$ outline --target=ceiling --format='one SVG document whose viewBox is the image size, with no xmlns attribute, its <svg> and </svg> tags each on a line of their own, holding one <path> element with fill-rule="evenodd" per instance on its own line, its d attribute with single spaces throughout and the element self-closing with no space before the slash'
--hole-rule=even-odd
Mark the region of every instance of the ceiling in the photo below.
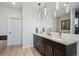
<svg viewBox="0 0 79 59">
<path fill-rule="evenodd" d="M 21 6 L 23 2 L 16 2 L 16 5 L 13 5 L 12 2 L 0 2 L 0 6 L 3 6 L 16 8 L 21 8 Z M 55 2 L 48 2 L 44 3 L 46 2 L 41 2 L 41 7 L 43 7 L 45 3 L 49 8 L 50 5 L 50 8 L 54 8 L 55 6 Z M 79 6 L 78 7 L 79 3 L 79 2 L 69 2 L 70 7 L 73 8 L 78 8 Z M 65 2 L 59 2 L 60 7 L 64 7 L 63 6 Z M 32 3 L 36 4 L 34 5 L 38 7 L 38 2 L 33 3 L 35 2 L 30 2 Z M 27 3 L 28 3 L 28 2 L 27 1 Z"/>
<path fill-rule="evenodd" d="M 66 7 L 63 5 L 67 2 L 60 2 L 59 5 L 59 9 L 56 10 L 57 14 L 57 17 L 59 17 L 64 14 L 68 14 L 66 12 Z M 47 3 L 41 3 L 41 8 L 43 8 L 45 4 L 46 4 L 48 10 L 52 9 L 52 13 L 55 14 L 53 13 L 55 10 L 56 6 L 56 2 L 49 2 Z M 79 7 L 79 2 L 70 2 L 68 3 L 70 7 L 70 10 L 71 8 L 78 9 Z"/>
<path fill-rule="evenodd" d="M 16 5 L 13 5 L 12 2 L 0 2 L 0 6 L 3 7 L 9 7 L 18 9 L 22 9 L 21 8 L 22 3 L 20 2 L 16 2 Z"/>
<path fill-rule="evenodd" d="M 13 5 L 12 2 L 0 2 L 0 6 L 2 6 L 14 8 L 21 9 L 23 3 L 21 2 L 16 2 L 16 5 Z M 46 5 L 49 11 L 51 9 L 53 13 L 56 6 L 56 3 L 54 2 L 41 2 L 41 3 L 40 7 L 43 8 L 45 4 L 46 4 Z M 62 15 L 65 11 L 66 7 L 65 8 L 64 3 L 67 3 L 65 2 L 59 2 L 59 9 L 57 11 L 57 16 L 58 16 Z M 68 2 L 68 3 L 71 9 L 72 8 L 79 8 L 79 2 Z M 38 8 L 39 7 L 38 2 L 32 2 L 33 6 L 33 7 Z M 28 2 L 27 1 L 27 3 L 28 3 Z"/>
</svg>

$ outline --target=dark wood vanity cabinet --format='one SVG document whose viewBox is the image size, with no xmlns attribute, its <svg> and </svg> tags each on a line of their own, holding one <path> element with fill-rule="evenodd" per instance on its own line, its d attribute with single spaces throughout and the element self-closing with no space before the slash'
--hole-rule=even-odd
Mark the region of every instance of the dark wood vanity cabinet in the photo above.
<svg viewBox="0 0 79 59">
<path fill-rule="evenodd" d="M 61 44 L 54 42 L 45 38 L 35 35 L 34 36 L 34 42 L 33 40 L 34 44 L 34 47 L 38 50 L 41 55 L 46 56 L 61 56 L 66 55 L 65 50 L 65 46 Z"/>
<path fill-rule="evenodd" d="M 54 45 L 54 56 L 65 56 L 66 54 L 66 46 L 55 42 Z"/>
<path fill-rule="evenodd" d="M 51 49 L 49 44 L 47 43 L 45 39 L 38 36 L 34 35 L 34 42 L 33 40 L 34 44 L 34 47 L 39 51 L 41 55 L 45 56 L 46 55 L 51 55 L 50 50 Z"/>
</svg>

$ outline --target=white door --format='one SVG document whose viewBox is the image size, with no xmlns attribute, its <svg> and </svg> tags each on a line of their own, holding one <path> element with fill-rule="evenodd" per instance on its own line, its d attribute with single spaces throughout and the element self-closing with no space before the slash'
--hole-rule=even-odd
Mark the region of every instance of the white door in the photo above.
<svg viewBox="0 0 79 59">
<path fill-rule="evenodd" d="M 20 18 L 16 18 L 12 17 L 8 19 L 8 45 L 12 45 L 21 44 L 21 19 Z"/>
</svg>

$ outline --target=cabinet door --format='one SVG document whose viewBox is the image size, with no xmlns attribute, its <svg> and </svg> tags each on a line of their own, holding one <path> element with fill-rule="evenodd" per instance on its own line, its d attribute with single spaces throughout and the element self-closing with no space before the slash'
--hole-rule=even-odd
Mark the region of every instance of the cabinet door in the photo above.
<svg viewBox="0 0 79 59">
<path fill-rule="evenodd" d="M 44 52 L 46 56 L 52 56 L 53 54 L 53 46 L 51 46 L 51 44 L 44 43 L 45 52 Z"/>
<path fill-rule="evenodd" d="M 54 56 L 65 56 L 66 55 L 65 51 L 66 53 L 65 46 L 61 44 L 55 42 L 54 45 Z"/>
<path fill-rule="evenodd" d="M 61 50 L 57 48 L 54 48 L 54 56 L 65 56 L 65 51 Z"/>
<path fill-rule="evenodd" d="M 54 55 L 53 48 L 53 41 L 46 39 L 45 38 L 44 46 L 45 44 L 44 48 L 45 46 L 45 55 L 49 56 L 53 56 Z"/>
<path fill-rule="evenodd" d="M 49 56 L 50 51 L 49 50 L 49 45 L 45 43 L 44 44 L 45 52 L 43 53 L 47 56 Z"/>
<path fill-rule="evenodd" d="M 33 35 L 33 44 L 36 49 L 37 42 L 36 44 L 37 41 L 36 40 L 36 35 Z"/>
<path fill-rule="evenodd" d="M 45 56 L 44 51 L 45 51 L 44 44 L 44 39 L 41 37 L 39 37 L 39 43 L 38 41 L 39 45 L 39 51 L 41 55 Z"/>
<path fill-rule="evenodd" d="M 45 53 L 44 44 L 42 42 L 39 47 L 39 51 L 42 56 L 45 56 L 44 51 Z"/>
<path fill-rule="evenodd" d="M 39 47 L 39 40 L 38 42 L 39 37 L 36 35 L 33 36 L 33 42 L 34 46 L 38 51 Z"/>
<path fill-rule="evenodd" d="M 40 52 L 40 43 L 41 45 L 40 41 L 40 37 L 38 36 L 37 36 L 37 40 L 36 45 L 38 51 Z"/>
</svg>

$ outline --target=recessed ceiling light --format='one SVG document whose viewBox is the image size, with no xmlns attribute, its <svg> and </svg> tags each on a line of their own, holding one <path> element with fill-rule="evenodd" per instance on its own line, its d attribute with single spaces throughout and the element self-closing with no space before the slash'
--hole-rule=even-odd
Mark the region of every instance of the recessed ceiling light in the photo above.
<svg viewBox="0 0 79 59">
<path fill-rule="evenodd" d="M 14 2 L 11 3 L 14 5 L 16 5 L 16 3 Z"/>
</svg>

